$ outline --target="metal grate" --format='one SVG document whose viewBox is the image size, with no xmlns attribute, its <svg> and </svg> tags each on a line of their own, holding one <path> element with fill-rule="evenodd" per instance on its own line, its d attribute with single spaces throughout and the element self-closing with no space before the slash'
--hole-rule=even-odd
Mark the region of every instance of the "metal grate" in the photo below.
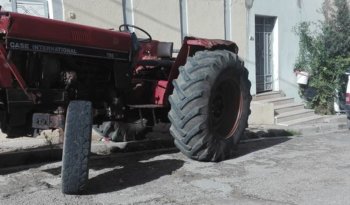
<svg viewBox="0 0 350 205">
<path fill-rule="evenodd" d="M 272 57 L 273 55 L 272 50 L 273 37 L 272 33 L 274 26 L 276 18 L 274 17 L 267 17 L 258 16 L 255 18 L 255 22 L 256 56 L 256 84 L 258 93 L 267 91 L 271 91 L 273 88 L 273 68 Z"/>
<path fill-rule="evenodd" d="M 45 0 L 17 0 L 13 2 L 14 4 L 14 10 L 18 12 L 19 13 L 36 16 L 44 17 L 48 18 L 49 16 L 47 1 Z"/>
</svg>

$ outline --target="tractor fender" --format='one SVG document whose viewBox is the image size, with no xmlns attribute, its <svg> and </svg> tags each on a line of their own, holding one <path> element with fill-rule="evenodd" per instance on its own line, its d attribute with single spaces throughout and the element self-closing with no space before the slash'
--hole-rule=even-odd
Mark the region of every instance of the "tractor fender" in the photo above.
<svg viewBox="0 0 350 205">
<path fill-rule="evenodd" d="M 190 37 L 186 37 L 185 40 L 186 44 L 190 46 L 197 46 L 204 47 L 203 50 L 228 50 L 236 54 L 238 54 L 238 47 L 236 43 L 231 41 L 215 39 L 209 39 Z"/>
<path fill-rule="evenodd" d="M 188 57 L 190 57 L 194 56 L 196 52 L 206 50 L 227 50 L 232 52 L 237 55 L 238 55 L 238 48 L 237 44 L 231 41 L 214 39 L 208 39 L 192 37 L 185 37 L 181 48 L 175 61 L 175 62 L 172 67 L 169 75 L 168 82 L 171 82 L 178 77 L 179 73 L 179 67 L 185 65 L 186 62 Z M 164 99 L 168 99 L 169 95 L 173 92 L 174 87 L 173 87 L 172 83 L 168 83 L 168 85 L 165 92 Z M 168 103 L 166 100 L 165 104 Z"/>
</svg>

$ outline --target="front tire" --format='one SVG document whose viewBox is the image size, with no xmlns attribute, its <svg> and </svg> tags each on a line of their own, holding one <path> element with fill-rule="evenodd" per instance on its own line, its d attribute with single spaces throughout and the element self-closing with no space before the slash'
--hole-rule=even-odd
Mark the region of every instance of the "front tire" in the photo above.
<svg viewBox="0 0 350 205">
<path fill-rule="evenodd" d="M 63 152 L 62 161 L 62 192 L 66 194 L 78 194 L 82 191 L 86 184 L 88 179 L 88 162 L 91 145 L 92 119 L 92 107 L 91 102 L 85 101 L 71 101 L 68 107 L 67 112 L 64 136 Z"/>
<path fill-rule="evenodd" d="M 201 51 L 196 53 L 194 57 L 188 59 L 187 63 L 183 66 L 179 68 L 179 75 L 177 79 L 173 81 L 174 89 L 173 93 L 169 98 L 171 109 L 168 115 L 171 122 L 170 132 L 174 138 L 175 144 L 181 151 L 184 154 L 190 158 L 201 161 L 220 161 L 228 158 L 232 156 L 234 148 L 238 143 L 242 134 L 247 126 L 248 117 L 250 113 L 250 104 L 251 100 L 250 89 L 251 84 L 248 78 L 248 70 L 244 68 L 243 63 L 236 54 L 226 50 L 217 50 L 215 51 Z"/>
</svg>

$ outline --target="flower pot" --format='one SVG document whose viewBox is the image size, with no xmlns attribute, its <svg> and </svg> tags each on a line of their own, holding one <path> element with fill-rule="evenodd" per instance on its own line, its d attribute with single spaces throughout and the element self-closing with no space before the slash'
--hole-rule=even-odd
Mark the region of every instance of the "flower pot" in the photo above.
<svg viewBox="0 0 350 205">
<path fill-rule="evenodd" d="M 299 73 L 298 71 L 296 78 L 297 76 L 297 83 L 303 85 L 307 85 L 308 81 L 309 75 L 308 73 L 304 71 L 300 71 Z"/>
</svg>

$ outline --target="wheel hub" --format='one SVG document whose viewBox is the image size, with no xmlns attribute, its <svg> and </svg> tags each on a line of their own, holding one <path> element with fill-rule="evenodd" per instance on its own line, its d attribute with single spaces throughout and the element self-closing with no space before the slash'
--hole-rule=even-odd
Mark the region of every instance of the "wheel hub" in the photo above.
<svg viewBox="0 0 350 205">
<path fill-rule="evenodd" d="M 231 78 L 227 78 L 219 83 L 213 90 L 213 95 L 210 102 L 209 111 L 209 118 L 210 128 L 213 132 L 218 138 L 223 139 L 231 137 L 237 127 L 236 125 L 241 113 L 241 92 L 238 84 L 235 80 Z"/>
</svg>

